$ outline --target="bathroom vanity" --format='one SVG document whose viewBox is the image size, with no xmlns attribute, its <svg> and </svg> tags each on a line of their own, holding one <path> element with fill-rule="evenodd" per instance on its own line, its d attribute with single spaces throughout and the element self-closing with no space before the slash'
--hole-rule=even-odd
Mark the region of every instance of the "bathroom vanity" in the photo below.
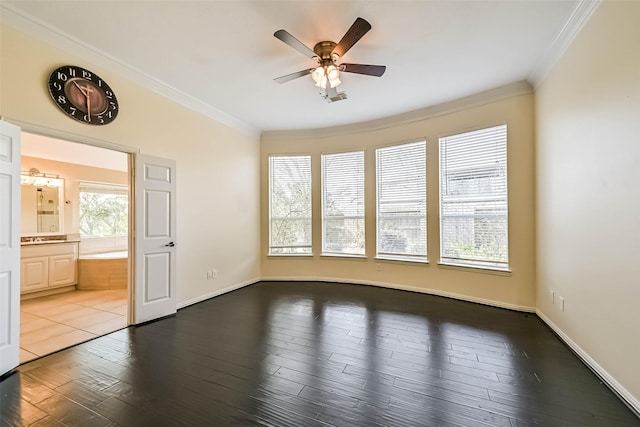
<svg viewBox="0 0 640 427">
<path fill-rule="evenodd" d="M 74 288 L 77 282 L 78 241 L 48 241 L 36 242 L 23 242 L 21 248 L 21 294 L 46 291 L 52 290 L 61 291 L 68 287 Z"/>
<path fill-rule="evenodd" d="M 79 248 L 77 241 L 68 240 L 63 230 L 64 220 L 64 180 L 57 175 L 39 172 L 37 169 L 21 172 L 21 294 L 40 295 L 74 289 L 77 282 L 77 264 Z"/>
</svg>

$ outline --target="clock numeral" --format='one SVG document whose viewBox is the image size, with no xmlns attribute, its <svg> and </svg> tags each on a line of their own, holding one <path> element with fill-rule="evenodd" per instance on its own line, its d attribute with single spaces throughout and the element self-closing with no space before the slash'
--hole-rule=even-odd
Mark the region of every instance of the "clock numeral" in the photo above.
<svg viewBox="0 0 640 427">
<path fill-rule="evenodd" d="M 59 80 L 66 82 L 68 78 L 67 75 L 59 71 L 57 74 L 58 81 Z"/>
<path fill-rule="evenodd" d="M 97 83 L 98 85 L 98 87 L 102 87 L 103 82 L 100 78 Z"/>
<path fill-rule="evenodd" d="M 108 90 L 106 90 L 105 93 L 106 96 L 111 99 L 113 96 L 113 92 L 112 92 Z"/>
<path fill-rule="evenodd" d="M 83 116 L 83 120 L 86 122 L 90 122 L 91 120 L 90 115 L 86 114 Z"/>
<path fill-rule="evenodd" d="M 114 103 L 116 102 L 110 102 L 111 108 L 112 110 L 116 110 L 117 108 L 116 104 Z"/>
<path fill-rule="evenodd" d="M 87 80 L 91 80 L 92 76 L 93 75 L 89 72 L 85 70 L 83 70 L 82 73 L 84 78 L 89 79 Z"/>
<path fill-rule="evenodd" d="M 53 85 L 54 89 L 58 90 L 58 91 L 62 90 L 62 85 L 58 82 L 54 82 Z"/>
<path fill-rule="evenodd" d="M 77 76 L 76 75 L 76 70 L 73 68 L 69 68 L 69 75 L 73 77 Z"/>
<path fill-rule="evenodd" d="M 113 114 L 112 115 L 112 111 L 108 111 L 106 114 L 108 118 L 112 118 Z"/>
<path fill-rule="evenodd" d="M 67 101 L 65 96 L 61 95 L 59 96 L 58 97 L 58 103 L 61 104 L 66 104 L 66 100 Z"/>
<path fill-rule="evenodd" d="M 78 110 L 74 107 L 70 107 L 71 115 L 75 115 L 75 114 L 77 111 Z"/>
</svg>

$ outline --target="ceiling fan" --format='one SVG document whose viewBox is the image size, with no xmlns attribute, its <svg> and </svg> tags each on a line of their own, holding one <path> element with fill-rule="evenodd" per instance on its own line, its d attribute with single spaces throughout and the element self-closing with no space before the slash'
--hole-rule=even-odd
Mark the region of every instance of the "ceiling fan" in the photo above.
<svg viewBox="0 0 640 427">
<path fill-rule="evenodd" d="M 346 72 L 381 77 L 386 70 L 386 66 L 348 63 L 338 63 L 339 59 L 372 28 L 369 22 L 362 18 L 358 17 L 337 44 L 332 41 L 320 41 L 314 46 L 313 50 L 309 48 L 284 29 L 279 30 L 274 33 L 275 37 L 306 56 L 316 61 L 318 65 L 313 68 L 306 69 L 273 79 L 280 84 L 310 74 L 317 87 L 321 89 L 321 93 L 330 103 L 347 98 L 344 92 L 338 93 L 337 86 L 341 84 L 339 77 L 341 72 Z"/>
</svg>

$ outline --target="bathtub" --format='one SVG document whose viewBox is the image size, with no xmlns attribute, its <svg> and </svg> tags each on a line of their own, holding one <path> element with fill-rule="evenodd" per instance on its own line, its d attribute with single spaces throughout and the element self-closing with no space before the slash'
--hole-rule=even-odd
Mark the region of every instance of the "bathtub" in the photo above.
<svg viewBox="0 0 640 427">
<path fill-rule="evenodd" d="M 91 254 L 81 255 L 79 259 L 81 260 L 108 259 L 128 259 L 128 251 L 119 251 L 117 252 L 110 252 Z"/>
<path fill-rule="evenodd" d="M 105 290 L 110 289 L 121 289 L 127 287 L 128 279 L 128 251 L 120 251 L 118 252 L 110 252 L 81 255 L 78 260 L 78 280 L 77 289 L 101 289 Z"/>
</svg>

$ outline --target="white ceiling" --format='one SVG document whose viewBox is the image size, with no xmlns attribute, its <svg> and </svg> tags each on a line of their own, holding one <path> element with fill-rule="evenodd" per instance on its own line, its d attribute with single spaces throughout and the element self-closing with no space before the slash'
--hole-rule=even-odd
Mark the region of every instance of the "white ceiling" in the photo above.
<svg viewBox="0 0 640 427">
<path fill-rule="evenodd" d="M 521 80 L 536 81 L 557 54 L 559 41 L 583 0 L 545 1 L 540 0 L 484 1 L 396 1 L 352 0 L 332 1 L 191 1 L 187 0 L 157 1 L 126 0 L 114 1 L 59 1 L 3 0 L 2 6 L 13 13 L 60 33 L 107 58 L 115 65 L 112 70 L 92 69 L 108 81 L 109 74 L 127 67 L 128 76 L 159 82 L 167 91 L 190 103 L 238 120 L 242 125 L 255 130 L 313 129 L 369 121 L 421 109 Z M 348 100 L 330 103 L 322 99 L 308 76 L 280 85 L 273 78 L 312 67 L 314 62 L 274 37 L 275 30 L 285 29 L 309 47 L 322 40 L 338 41 L 357 17 L 364 17 L 373 27 L 344 57 L 342 62 L 387 65 L 387 73 L 380 78 L 342 72 L 340 90 L 347 92 Z"/>
<path fill-rule="evenodd" d="M 128 172 L 128 161 L 127 154 L 117 151 L 96 147 L 91 145 L 71 142 L 58 139 L 30 133 L 22 132 L 21 137 L 21 155 L 63 162 Z"/>
</svg>

